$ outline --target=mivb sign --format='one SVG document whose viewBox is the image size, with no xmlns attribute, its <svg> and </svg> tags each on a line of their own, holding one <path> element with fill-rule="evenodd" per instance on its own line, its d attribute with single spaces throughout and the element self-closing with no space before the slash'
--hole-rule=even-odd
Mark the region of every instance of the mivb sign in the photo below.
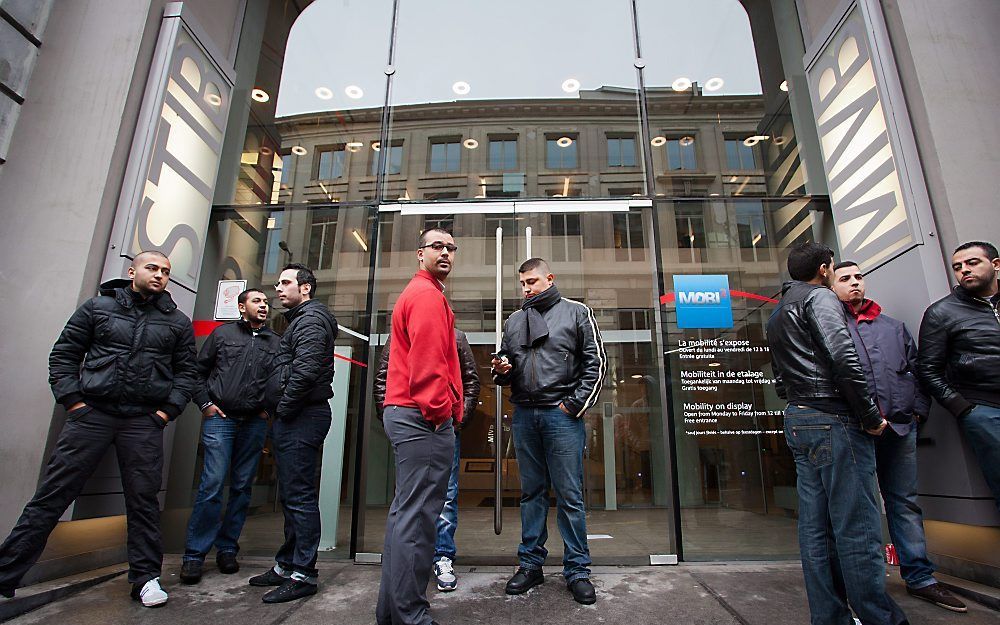
<svg viewBox="0 0 1000 625">
<path fill-rule="evenodd" d="M 677 326 L 681 329 L 724 329 L 733 327 L 732 302 L 727 275 L 675 275 L 673 279 L 676 302 Z"/>
</svg>

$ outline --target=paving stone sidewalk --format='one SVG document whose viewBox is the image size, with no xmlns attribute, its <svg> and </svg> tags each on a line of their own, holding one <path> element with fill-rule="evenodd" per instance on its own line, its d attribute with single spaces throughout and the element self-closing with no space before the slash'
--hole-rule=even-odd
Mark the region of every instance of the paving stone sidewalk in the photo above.
<svg viewBox="0 0 1000 625">
<path fill-rule="evenodd" d="M 513 571 L 502 567 L 458 567 L 459 589 L 448 594 L 431 590 L 432 617 L 442 625 L 557 625 L 608 624 L 638 625 L 667 623 L 700 624 L 806 624 L 809 620 L 799 563 L 730 563 L 726 564 L 686 564 L 670 567 L 595 567 L 593 579 L 599 596 L 596 606 L 582 606 L 574 603 L 557 570 L 549 570 L 544 584 L 523 596 L 505 596 L 503 583 Z M 126 578 L 121 575 L 8 621 L 12 624 L 137 625 L 277 625 L 283 623 L 299 625 L 372 625 L 381 568 L 341 562 L 321 562 L 321 590 L 316 596 L 290 604 L 266 605 L 259 600 L 267 589 L 249 587 L 245 580 L 271 564 L 264 558 L 242 559 L 242 570 L 236 575 L 220 575 L 210 564 L 200 585 L 186 586 L 178 582 L 176 557 L 165 563 L 163 583 L 171 598 L 163 608 L 148 609 L 129 599 Z M 969 614 L 956 614 L 908 596 L 894 571 L 888 577 L 890 592 L 915 624 L 1000 625 L 1000 613 L 968 600 Z"/>
</svg>

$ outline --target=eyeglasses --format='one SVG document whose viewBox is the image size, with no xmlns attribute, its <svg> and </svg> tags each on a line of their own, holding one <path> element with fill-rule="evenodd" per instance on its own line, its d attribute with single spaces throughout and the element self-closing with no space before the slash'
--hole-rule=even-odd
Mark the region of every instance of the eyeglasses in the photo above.
<svg viewBox="0 0 1000 625">
<path fill-rule="evenodd" d="M 452 253 L 456 252 L 458 250 L 458 246 L 454 244 L 446 244 L 442 242 L 438 241 L 432 243 L 421 246 L 417 249 L 421 249 L 429 247 L 435 251 L 439 252 L 445 249 Z"/>
</svg>

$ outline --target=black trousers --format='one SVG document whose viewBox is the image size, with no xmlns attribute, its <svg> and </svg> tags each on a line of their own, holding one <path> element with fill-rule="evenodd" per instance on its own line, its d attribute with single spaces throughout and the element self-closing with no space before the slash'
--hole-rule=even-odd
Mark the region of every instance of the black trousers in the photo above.
<svg viewBox="0 0 1000 625">
<path fill-rule="evenodd" d="M 162 549 L 158 492 L 161 486 L 163 461 L 163 431 L 165 424 L 156 414 L 145 414 L 128 417 L 113 416 L 88 406 L 70 412 L 47 466 L 43 480 L 31 501 L 27 504 L 11 533 L 0 547 L 0 589 L 13 590 L 42 554 L 49 535 L 68 506 L 77 498 L 86 482 L 110 447 L 115 447 L 123 485 L 127 515 L 127 552 L 130 566 L 128 580 L 134 584 L 142 584 L 161 575 Z"/>
<path fill-rule="evenodd" d="M 321 536 L 321 523 L 319 505 L 318 472 L 320 468 L 320 451 L 332 423 L 330 406 L 326 403 L 309 405 L 292 419 L 274 421 L 272 428 L 272 440 L 277 463 L 280 496 L 284 518 L 284 541 L 274 559 L 283 569 L 314 578 L 319 574 L 316 566 L 317 554 Z"/>
</svg>

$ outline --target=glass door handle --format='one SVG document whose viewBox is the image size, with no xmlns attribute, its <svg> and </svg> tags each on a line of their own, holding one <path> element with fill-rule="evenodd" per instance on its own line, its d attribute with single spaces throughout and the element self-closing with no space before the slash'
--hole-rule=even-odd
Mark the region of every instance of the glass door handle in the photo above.
<svg viewBox="0 0 1000 625">
<path fill-rule="evenodd" d="M 494 526 L 495 535 L 501 535 L 503 523 L 502 512 L 502 490 L 503 474 L 502 461 L 503 455 L 502 436 L 502 395 L 501 390 L 498 385 L 495 390 L 496 394 L 494 441 L 495 471 Z M 502 318 L 502 289 L 503 267 L 502 241 L 503 233 L 502 227 L 497 227 L 496 232 L 496 282 L 495 305 L 495 351 L 499 352 L 501 346 Z"/>
</svg>

